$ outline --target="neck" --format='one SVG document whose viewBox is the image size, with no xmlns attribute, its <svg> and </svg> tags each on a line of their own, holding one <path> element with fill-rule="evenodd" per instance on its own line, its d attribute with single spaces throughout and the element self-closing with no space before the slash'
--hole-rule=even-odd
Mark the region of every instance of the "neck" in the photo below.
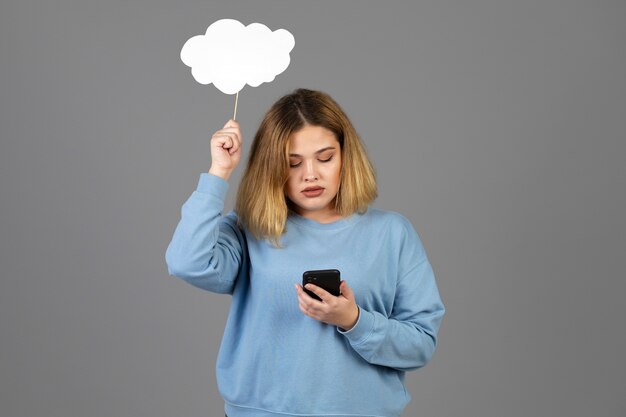
<svg viewBox="0 0 626 417">
<path fill-rule="evenodd" d="M 317 222 L 322 224 L 329 223 L 339 220 L 343 218 L 340 214 L 333 209 L 327 208 L 329 209 L 311 211 L 299 210 L 294 211 L 301 216 L 308 219 L 313 220 Z"/>
</svg>

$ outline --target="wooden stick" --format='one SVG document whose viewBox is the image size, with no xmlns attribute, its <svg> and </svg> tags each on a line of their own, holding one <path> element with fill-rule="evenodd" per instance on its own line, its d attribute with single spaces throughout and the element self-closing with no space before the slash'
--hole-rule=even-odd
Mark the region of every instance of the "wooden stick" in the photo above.
<svg viewBox="0 0 626 417">
<path fill-rule="evenodd" d="M 234 111 L 233 120 L 236 120 L 237 104 L 238 100 L 238 96 L 239 92 L 236 93 L 235 106 Z"/>
</svg>

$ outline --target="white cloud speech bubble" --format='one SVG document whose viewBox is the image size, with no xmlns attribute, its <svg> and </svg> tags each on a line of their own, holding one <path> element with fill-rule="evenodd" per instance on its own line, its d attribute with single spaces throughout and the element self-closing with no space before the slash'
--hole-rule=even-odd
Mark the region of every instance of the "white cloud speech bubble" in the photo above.
<svg viewBox="0 0 626 417">
<path fill-rule="evenodd" d="M 275 76 L 281 73 L 289 66 L 290 58 L 289 54 L 295 44 L 294 36 L 286 29 L 279 29 L 273 32 L 266 26 L 260 23 L 253 23 L 247 26 L 234 19 L 221 19 L 211 24 L 204 35 L 197 35 L 187 40 L 182 49 L 180 54 L 182 62 L 191 68 L 191 72 L 195 80 L 201 84 L 212 84 L 225 94 L 234 94 L 238 92 L 247 84 L 253 87 L 257 87 L 264 82 L 270 82 L 274 80 Z"/>
</svg>

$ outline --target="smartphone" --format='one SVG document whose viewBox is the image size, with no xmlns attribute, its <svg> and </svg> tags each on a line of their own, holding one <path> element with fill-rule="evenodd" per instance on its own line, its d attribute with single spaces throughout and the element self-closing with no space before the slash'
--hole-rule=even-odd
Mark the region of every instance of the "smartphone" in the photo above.
<svg viewBox="0 0 626 417">
<path fill-rule="evenodd" d="M 307 283 L 311 283 L 324 289 L 335 296 L 340 296 L 340 271 L 336 269 L 327 269 L 325 270 L 311 270 L 303 272 L 303 281 L 302 286 L 304 287 Z M 303 289 L 313 298 L 322 301 L 316 294 L 306 289 Z"/>
</svg>

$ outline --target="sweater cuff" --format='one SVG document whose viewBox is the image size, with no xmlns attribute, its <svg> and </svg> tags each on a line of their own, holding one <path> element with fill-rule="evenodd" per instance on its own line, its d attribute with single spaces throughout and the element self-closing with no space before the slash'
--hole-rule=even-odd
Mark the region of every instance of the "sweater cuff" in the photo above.
<svg viewBox="0 0 626 417">
<path fill-rule="evenodd" d="M 374 328 L 375 320 L 375 316 L 370 312 L 363 310 L 359 305 L 359 315 L 356 323 L 351 329 L 347 331 L 343 331 L 337 326 L 337 331 L 342 334 L 348 338 L 351 344 L 357 345 L 363 342 L 368 339 L 372 332 Z"/>
<path fill-rule="evenodd" d="M 208 173 L 204 172 L 200 174 L 200 175 L 196 190 L 198 192 L 211 195 L 220 199 L 220 200 L 224 200 L 226 196 L 229 185 L 227 181 L 222 178 L 215 175 Z"/>
</svg>

